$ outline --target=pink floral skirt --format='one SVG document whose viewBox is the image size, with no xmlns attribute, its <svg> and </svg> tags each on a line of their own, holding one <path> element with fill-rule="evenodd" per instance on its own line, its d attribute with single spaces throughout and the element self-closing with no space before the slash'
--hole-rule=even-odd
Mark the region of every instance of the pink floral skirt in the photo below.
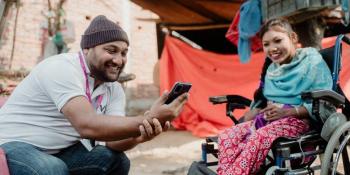
<svg viewBox="0 0 350 175">
<path fill-rule="evenodd" d="M 273 141 L 280 137 L 297 137 L 309 130 L 309 125 L 303 121 L 294 117 L 287 117 L 272 122 L 257 130 L 251 131 L 253 121 L 242 123 L 225 130 L 219 136 L 219 154 L 218 175 L 244 175 L 253 174 L 257 172 L 264 161 L 272 145 Z"/>
</svg>

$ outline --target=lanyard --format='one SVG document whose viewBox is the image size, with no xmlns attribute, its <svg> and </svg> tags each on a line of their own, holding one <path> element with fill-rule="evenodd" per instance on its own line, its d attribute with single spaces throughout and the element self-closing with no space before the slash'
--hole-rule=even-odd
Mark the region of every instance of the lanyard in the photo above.
<svg viewBox="0 0 350 175">
<path fill-rule="evenodd" d="M 84 59 L 83 56 L 82 52 L 79 52 L 79 57 L 81 66 L 83 70 L 86 84 L 86 88 L 85 92 L 87 97 L 88 97 L 89 102 L 93 105 L 91 97 L 89 82 L 88 77 L 87 71 L 83 60 Z M 101 104 L 103 99 L 103 94 L 102 94 L 97 97 L 97 102 L 95 103 L 96 107 L 95 105 L 96 111 Z"/>
</svg>

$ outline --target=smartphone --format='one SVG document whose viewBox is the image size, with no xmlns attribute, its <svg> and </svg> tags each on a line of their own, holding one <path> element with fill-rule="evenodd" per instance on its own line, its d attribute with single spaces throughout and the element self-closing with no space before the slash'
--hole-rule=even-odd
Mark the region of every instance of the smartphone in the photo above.
<svg viewBox="0 0 350 175">
<path fill-rule="evenodd" d="M 168 97 L 168 98 L 165 103 L 165 104 L 169 104 L 179 96 L 184 93 L 189 92 L 190 88 L 191 90 L 192 85 L 191 83 L 181 82 L 176 82 L 172 88 L 172 89 L 169 94 Z"/>
</svg>

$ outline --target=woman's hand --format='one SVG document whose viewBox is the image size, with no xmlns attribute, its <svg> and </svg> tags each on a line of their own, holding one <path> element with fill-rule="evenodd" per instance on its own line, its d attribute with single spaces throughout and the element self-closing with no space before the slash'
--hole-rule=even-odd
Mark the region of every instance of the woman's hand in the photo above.
<svg viewBox="0 0 350 175">
<path fill-rule="evenodd" d="M 260 111 L 261 112 L 263 112 L 266 120 L 269 121 L 271 121 L 279 119 L 285 116 L 286 116 L 287 112 L 286 110 L 277 106 L 273 104 L 268 104 L 268 106 Z"/>
<path fill-rule="evenodd" d="M 248 121 L 253 120 L 260 111 L 262 109 L 256 108 L 250 110 L 246 112 L 245 111 L 244 117 L 244 121 Z"/>
</svg>

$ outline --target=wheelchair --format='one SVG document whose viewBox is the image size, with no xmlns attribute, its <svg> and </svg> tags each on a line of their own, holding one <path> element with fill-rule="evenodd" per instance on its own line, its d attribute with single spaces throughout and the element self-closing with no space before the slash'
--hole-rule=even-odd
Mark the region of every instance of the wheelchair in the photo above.
<svg viewBox="0 0 350 175">
<path fill-rule="evenodd" d="M 312 121 L 311 126 L 311 131 L 297 138 L 279 138 L 273 144 L 264 164 L 260 169 L 258 174 L 286 174 L 290 175 L 309 174 L 313 174 L 317 171 L 321 170 L 321 175 L 336 174 L 341 174 L 350 175 L 350 166 L 348 150 L 350 143 L 350 105 L 349 100 L 345 98 L 344 94 L 339 85 L 338 79 L 341 66 L 342 43 L 350 44 L 350 38 L 345 35 L 338 35 L 335 43 L 332 47 L 320 50 L 321 55 L 329 67 L 332 73 L 333 83 L 333 91 L 323 90 L 302 93 L 301 96 L 304 100 L 308 100 L 313 103 L 312 114 L 318 121 Z M 201 168 L 200 172 L 210 172 L 206 174 L 216 174 L 209 168 L 218 164 L 218 154 L 217 143 L 218 137 L 208 137 L 202 145 L 202 160 L 194 163 Z M 210 97 L 209 101 L 214 104 L 226 104 L 226 115 L 233 120 L 235 124 L 242 122 L 243 118 L 237 120 L 232 112 L 237 109 L 244 109 L 250 106 L 251 100 L 238 95 L 225 95 L 221 96 Z M 328 120 L 344 119 L 342 123 L 338 121 L 339 125 L 333 127 L 331 122 L 327 122 Z M 321 165 L 313 165 L 318 156 L 321 161 Z M 272 62 L 267 58 L 264 64 L 264 68 Z M 328 134 L 327 139 L 324 139 L 326 133 Z"/>
</svg>

